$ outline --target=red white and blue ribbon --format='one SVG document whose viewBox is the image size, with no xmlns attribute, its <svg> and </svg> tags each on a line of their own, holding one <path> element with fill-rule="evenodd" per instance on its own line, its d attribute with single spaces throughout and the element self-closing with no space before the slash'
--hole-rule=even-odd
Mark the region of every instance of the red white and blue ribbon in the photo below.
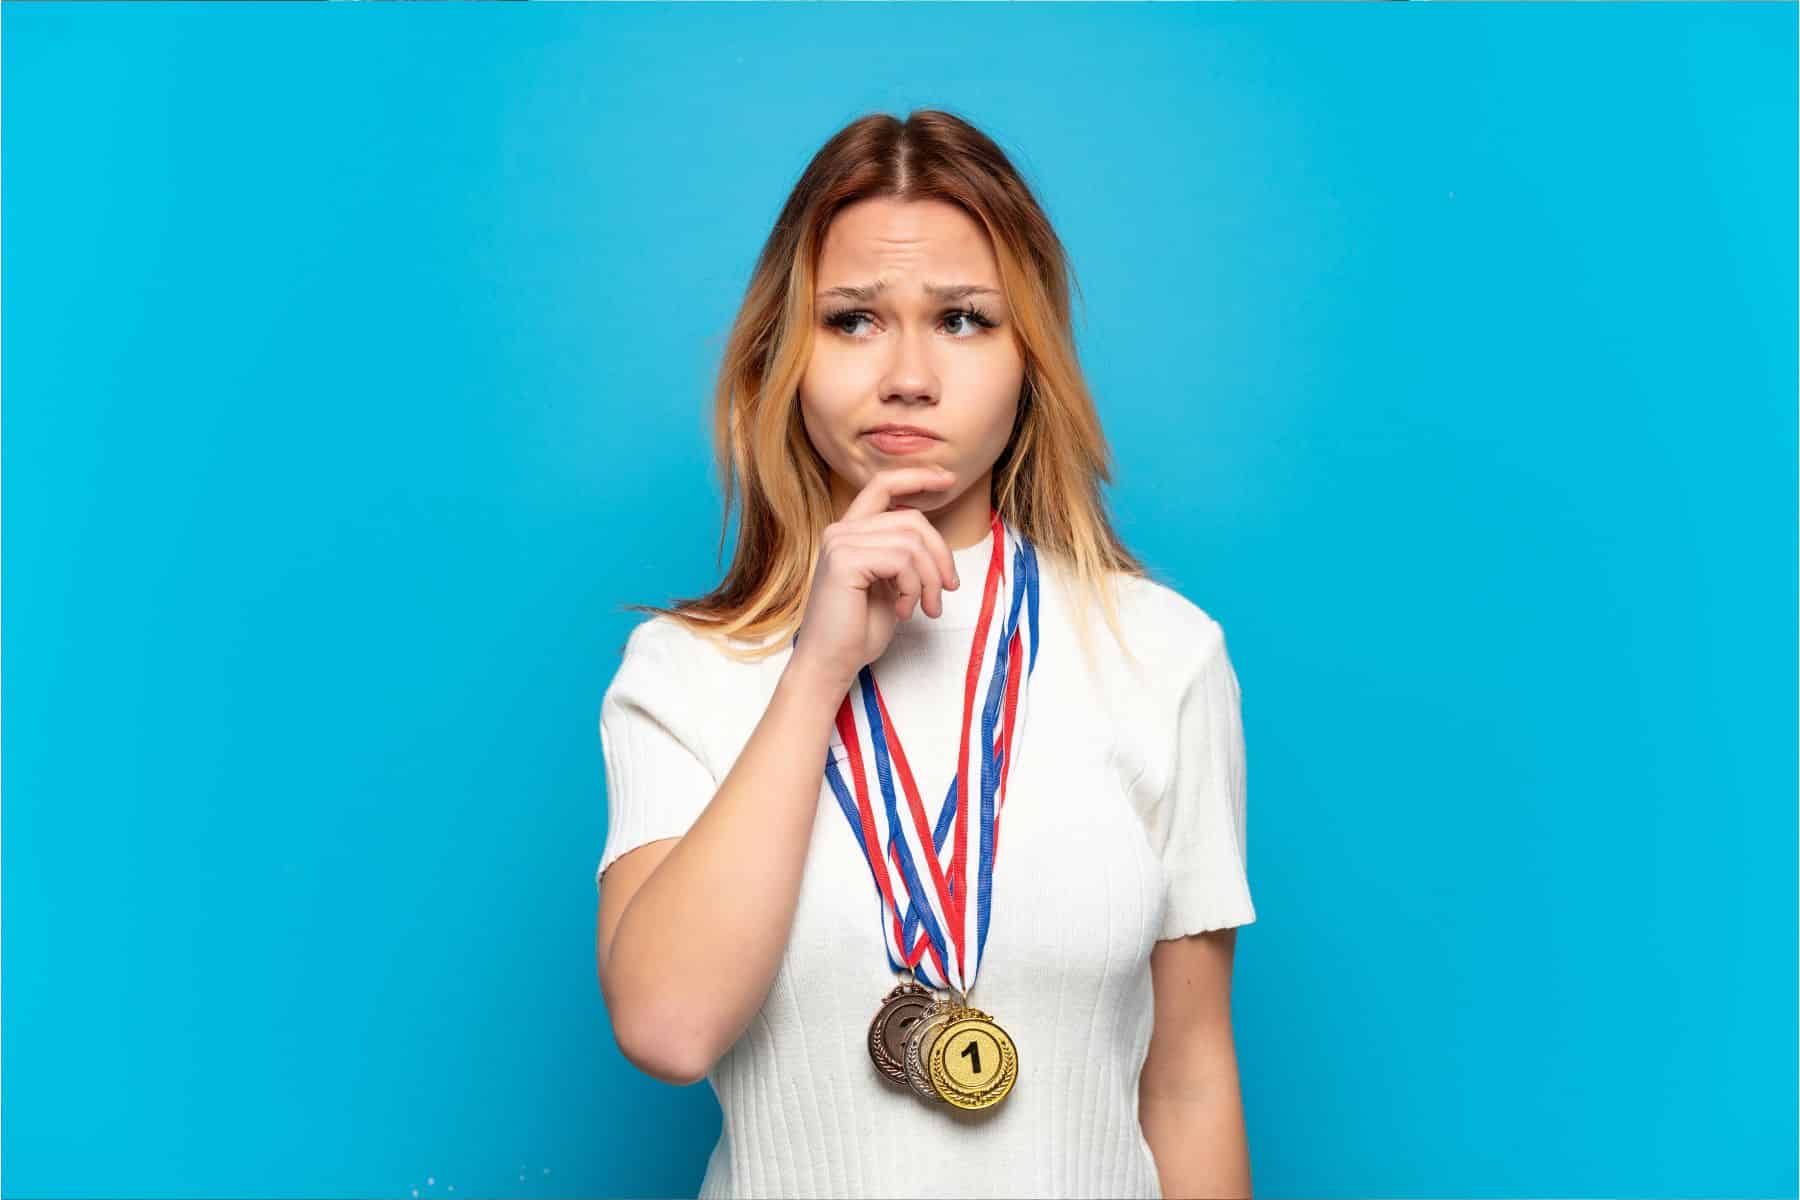
<svg viewBox="0 0 1800 1200">
<path fill-rule="evenodd" d="M 838 712 L 824 769 L 825 784 L 836 798 L 866 859 L 880 902 L 881 925 L 890 965 L 896 971 L 910 967 L 922 984 L 968 994 L 977 976 L 989 928 L 993 870 L 1013 748 L 1022 725 L 1029 679 L 1037 660 L 1039 579 L 1035 547 L 994 512 L 991 519 L 991 551 L 965 679 L 957 768 L 936 814 L 927 811 L 870 665 L 864 665 Z M 975 804 L 961 803 L 973 793 Z"/>
</svg>

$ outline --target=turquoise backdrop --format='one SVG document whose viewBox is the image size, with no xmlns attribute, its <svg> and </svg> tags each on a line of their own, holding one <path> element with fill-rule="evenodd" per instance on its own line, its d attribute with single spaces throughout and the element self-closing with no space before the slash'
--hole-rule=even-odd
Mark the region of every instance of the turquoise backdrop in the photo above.
<svg viewBox="0 0 1800 1200">
<path fill-rule="evenodd" d="M 1796 9 L 1794 3 L 743 5 L 13 3 L 4 5 L 4 1186 L 7 1197 L 576 1197 L 694 1193 L 718 1127 L 711 1090 L 654 1083 L 617 1054 L 594 977 L 594 870 L 606 824 L 598 706 L 638 602 L 702 591 L 722 568 L 704 412 L 712 369 L 753 258 L 788 188 L 821 140 L 864 111 L 949 106 L 999 138 L 1038 188 L 1083 284 L 1080 340 L 1118 469 L 1109 496 L 1127 543 L 1225 625 L 1244 690 L 1255 923 L 1239 936 L 1235 1011 L 1255 1181 L 1267 1197 L 1794 1196 L 1796 1187 Z"/>
</svg>

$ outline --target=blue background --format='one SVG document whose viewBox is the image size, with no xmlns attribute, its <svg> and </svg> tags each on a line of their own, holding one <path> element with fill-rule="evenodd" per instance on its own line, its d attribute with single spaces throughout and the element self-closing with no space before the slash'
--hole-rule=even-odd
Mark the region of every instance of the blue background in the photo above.
<svg viewBox="0 0 1800 1200">
<path fill-rule="evenodd" d="M 1070 248 L 1085 295 L 1080 338 L 1119 470 L 1111 496 L 1126 541 L 1226 627 L 1244 691 L 1256 923 L 1239 938 L 1235 1013 L 1255 1180 L 1263 1196 L 1794 1196 L 1796 1185 L 1796 25 L 1794 4 L 936 6 L 6 4 L 4 11 L 4 1187 L 9 1197 L 693 1195 L 718 1126 L 713 1094 L 639 1076 L 616 1052 L 594 978 L 594 870 L 606 824 L 597 708 L 634 615 L 618 606 L 703 591 L 722 567 L 703 413 L 713 367 L 756 249 L 807 156 L 861 112 L 946 105 L 977 121 L 1017 157 Z"/>
</svg>

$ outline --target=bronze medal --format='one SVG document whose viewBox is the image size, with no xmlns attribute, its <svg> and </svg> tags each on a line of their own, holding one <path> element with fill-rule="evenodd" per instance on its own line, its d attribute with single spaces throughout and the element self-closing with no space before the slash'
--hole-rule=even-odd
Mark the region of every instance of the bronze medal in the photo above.
<svg viewBox="0 0 1800 1200">
<path fill-rule="evenodd" d="M 933 1005 L 934 995 L 931 990 L 910 979 L 896 985 L 884 998 L 869 1027 L 868 1044 L 871 1059 L 882 1075 L 902 1086 L 909 1086 L 904 1064 L 907 1036 L 925 1011 Z"/>
<path fill-rule="evenodd" d="M 929 1078 L 937 1095 L 951 1105 L 968 1110 L 985 1109 L 997 1104 L 1008 1095 L 1017 1077 L 1017 1053 L 1011 1038 L 986 1012 L 967 1008 L 951 1018 L 935 1036 L 927 1061 Z"/>
</svg>

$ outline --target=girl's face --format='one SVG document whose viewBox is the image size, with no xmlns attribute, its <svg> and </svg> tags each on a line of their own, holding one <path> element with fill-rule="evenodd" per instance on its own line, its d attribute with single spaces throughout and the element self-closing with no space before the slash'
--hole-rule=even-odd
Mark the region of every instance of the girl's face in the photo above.
<svg viewBox="0 0 1800 1200">
<path fill-rule="evenodd" d="M 925 512 L 954 549 L 973 543 L 988 531 L 991 469 L 1011 436 L 1026 367 L 999 283 L 998 266 L 984 230 L 960 208 L 945 202 L 870 198 L 845 207 L 831 221 L 820 256 L 813 349 L 798 391 L 804 429 L 832 472 L 831 488 L 840 514 L 876 471 L 887 467 L 929 465 L 948 467 L 957 479 L 950 488 L 907 495 L 909 505 Z M 889 423 L 918 426 L 936 436 L 916 450 L 882 445 L 869 434 L 874 427 Z"/>
</svg>

